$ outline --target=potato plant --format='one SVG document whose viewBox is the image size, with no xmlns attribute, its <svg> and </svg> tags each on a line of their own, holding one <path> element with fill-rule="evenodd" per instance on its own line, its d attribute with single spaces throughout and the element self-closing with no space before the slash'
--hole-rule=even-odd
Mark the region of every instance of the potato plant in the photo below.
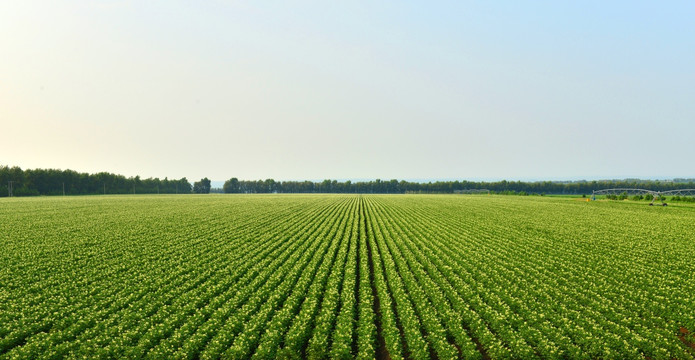
<svg viewBox="0 0 695 360">
<path fill-rule="evenodd" d="M 232 195 L 184 196 L 169 195 L 0 198 L 0 359 L 98 358 L 201 359 L 431 359 L 609 359 L 695 359 L 695 303 L 695 206 L 686 202 L 651 208 L 635 202 L 579 201 L 569 198 L 447 195 Z"/>
</svg>

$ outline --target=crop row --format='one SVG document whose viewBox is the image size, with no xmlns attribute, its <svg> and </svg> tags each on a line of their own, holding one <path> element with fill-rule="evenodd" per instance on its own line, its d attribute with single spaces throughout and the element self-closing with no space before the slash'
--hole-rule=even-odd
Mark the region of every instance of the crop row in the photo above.
<svg viewBox="0 0 695 360">
<path fill-rule="evenodd" d="M 16 246 L 42 250 L 40 245 L 51 247 L 44 252 L 34 251 L 35 258 L 27 257 L 26 251 L 8 258 L 2 274 L 3 289 L 10 289 L 4 302 L 0 327 L 0 355 L 9 358 L 96 355 L 107 357 L 216 357 L 222 354 L 233 355 L 234 345 L 254 334 L 250 321 L 259 318 L 257 330 L 268 326 L 259 315 L 263 304 L 273 315 L 278 307 L 269 307 L 265 291 L 278 295 L 278 305 L 283 305 L 285 293 L 297 287 L 299 277 L 307 285 L 313 278 L 306 267 L 310 255 L 315 254 L 311 266 L 333 258 L 324 255 L 336 249 L 339 243 L 321 241 L 336 234 L 350 218 L 345 215 L 349 206 L 356 209 L 356 199 L 315 199 L 267 211 L 269 203 L 257 204 L 232 213 L 233 217 L 207 219 L 204 227 L 197 218 L 161 219 L 171 215 L 171 210 L 138 213 L 137 220 L 125 212 L 109 214 L 111 223 L 100 229 L 93 228 L 101 218 L 97 215 L 93 224 L 88 217 L 65 227 L 53 225 L 54 236 L 53 242 L 42 238 L 25 237 L 43 244 L 21 244 Z M 112 223 L 134 222 L 127 227 L 108 228 Z M 23 229 L 13 228 L 14 233 L 37 231 L 29 226 Z M 16 236 L 2 239 L 10 244 L 19 242 Z M 303 290 L 290 299 L 303 301 Z M 331 262 L 324 262 L 322 269 L 333 269 Z M 222 352 L 217 348 L 221 341 L 227 341 Z"/>
<path fill-rule="evenodd" d="M 607 202 L 580 202 L 567 199 L 478 196 L 296 195 L 170 196 L 108 196 L 2 200 L 0 209 L 0 359 L 71 358 L 282 359 L 395 359 L 583 359 L 608 358 L 695 359 L 692 336 L 695 329 L 695 293 L 691 209 L 688 205 L 659 208 Z"/>
<path fill-rule="evenodd" d="M 558 227 L 572 223 L 569 217 L 558 223 L 549 220 L 557 215 L 538 205 L 533 216 L 520 216 L 522 209 L 508 211 L 503 208 L 518 204 L 506 202 L 497 207 L 476 207 L 472 210 L 449 201 L 436 204 L 441 198 L 407 201 L 390 197 L 372 197 L 367 200 L 375 224 L 383 231 L 375 236 L 377 243 L 383 241 L 386 255 L 393 259 L 401 279 L 407 286 L 407 295 L 392 291 L 396 302 L 423 304 L 422 310 L 409 311 L 404 317 L 420 319 L 420 331 L 441 358 L 447 349 L 436 335 L 439 328 L 433 318 L 448 326 L 450 343 L 455 343 L 464 358 L 476 356 L 463 335 L 456 341 L 455 329 L 464 328 L 482 353 L 493 358 L 557 358 L 638 357 L 663 358 L 692 358 L 692 353 L 675 335 L 680 326 L 691 327 L 693 298 L 686 276 L 679 282 L 666 266 L 660 269 L 652 263 L 641 283 L 618 281 L 627 274 L 614 274 L 615 270 L 636 272 L 643 269 L 620 268 L 614 264 L 628 263 L 633 255 L 620 252 L 610 253 L 611 263 L 605 263 L 606 252 L 575 252 L 574 245 L 602 246 L 600 237 L 585 237 L 584 243 L 563 235 L 567 233 L 576 236 L 577 232 Z M 675 247 L 660 237 L 648 243 L 663 252 Z M 614 237 L 610 244 L 635 241 L 632 237 Z M 613 223 L 600 223 L 602 231 L 610 232 Z M 411 357 L 425 357 L 408 349 L 404 353 Z M 671 261 L 686 260 L 674 251 Z M 402 336 L 409 340 L 408 330 L 404 325 Z M 586 208 L 571 208 L 587 215 Z M 679 266 L 692 267 L 692 263 L 680 262 Z"/>
</svg>

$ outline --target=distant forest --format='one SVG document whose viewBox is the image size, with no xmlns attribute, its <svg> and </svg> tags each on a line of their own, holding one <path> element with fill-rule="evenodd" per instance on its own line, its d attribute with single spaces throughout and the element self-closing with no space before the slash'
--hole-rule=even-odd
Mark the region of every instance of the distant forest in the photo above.
<svg viewBox="0 0 695 360">
<path fill-rule="evenodd" d="M 0 196 L 8 196 L 11 190 L 13 196 L 58 195 L 119 194 L 127 194 L 188 193 L 192 193 L 192 186 L 186 178 L 175 180 L 152 178 L 142 179 L 138 176 L 126 178 L 125 176 L 104 172 L 94 174 L 82 173 L 71 170 L 43 169 L 31 169 L 23 170 L 18 167 L 0 166 Z"/>
<path fill-rule="evenodd" d="M 142 179 L 138 176 L 130 177 L 104 172 L 94 174 L 82 173 L 71 170 L 43 169 L 31 169 L 23 170 L 18 167 L 0 166 L 0 197 L 8 197 L 11 188 L 13 196 L 61 195 L 120 194 L 182 194 L 215 192 L 234 193 L 376 193 L 390 194 L 409 193 L 453 193 L 460 191 L 483 189 L 499 194 L 554 194 L 589 195 L 594 190 L 609 188 L 638 188 L 659 191 L 678 189 L 695 188 L 695 179 L 675 179 L 671 181 L 651 181 L 635 179 L 590 181 L 571 181 L 565 182 L 549 181 L 535 182 L 505 181 L 488 182 L 460 181 L 413 182 L 395 179 L 352 182 L 350 181 L 324 180 L 320 182 L 307 181 L 241 180 L 233 178 L 226 181 L 222 189 L 211 189 L 209 180 L 205 178 L 192 184 L 184 177 L 176 180 L 153 178 Z"/>
<path fill-rule="evenodd" d="M 556 182 L 549 181 L 535 182 L 508 181 L 504 180 L 495 182 L 453 181 L 419 182 L 410 182 L 403 180 L 379 180 L 358 182 L 329 180 L 325 180 L 321 182 L 303 181 L 285 181 L 279 182 L 272 179 L 252 181 L 242 180 L 232 178 L 225 182 L 221 192 L 228 193 L 372 193 L 394 194 L 411 193 L 454 193 L 459 191 L 488 189 L 491 193 L 512 195 L 553 194 L 589 195 L 594 190 L 610 188 L 638 188 L 658 191 L 695 188 L 695 179 L 677 179 L 673 181 L 647 181 L 635 179 L 618 180 Z"/>
</svg>

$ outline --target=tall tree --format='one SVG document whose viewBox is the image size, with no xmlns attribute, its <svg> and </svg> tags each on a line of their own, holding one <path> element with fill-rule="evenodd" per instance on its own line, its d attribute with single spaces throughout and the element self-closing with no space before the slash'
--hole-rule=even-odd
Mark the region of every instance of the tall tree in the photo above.
<svg viewBox="0 0 695 360">
<path fill-rule="evenodd" d="M 206 177 L 199 181 L 194 183 L 193 190 L 195 193 L 202 194 L 207 194 L 210 192 L 211 186 L 211 181 Z"/>
<path fill-rule="evenodd" d="M 239 180 L 235 177 L 234 177 L 224 182 L 223 191 L 226 193 L 239 193 L 240 191 Z"/>
</svg>

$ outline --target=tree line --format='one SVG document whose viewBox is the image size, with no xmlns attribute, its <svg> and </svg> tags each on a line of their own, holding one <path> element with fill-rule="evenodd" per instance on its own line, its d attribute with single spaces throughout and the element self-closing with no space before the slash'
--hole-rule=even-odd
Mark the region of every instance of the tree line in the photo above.
<svg viewBox="0 0 695 360">
<path fill-rule="evenodd" d="M 617 180 L 558 182 L 547 181 L 535 182 L 508 181 L 504 180 L 495 182 L 456 181 L 412 182 L 397 179 L 364 181 L 340 181 L 328 179 L 319 182 L 309 181 L 277 181 L 273 179 L 259 180 L 240 180 L 234 177 L 225 182 L 220 192 L 229 193 L 363 193 L 386 194 L 421 193 L 451 193 L 464 190 L 486 189 L 492 193 L 505 194 L 550 194 L 589 195 L 594 190 L 609 188 L 639 188 L 657 191 L 677 189 L 695 188 L 695 179 L 678 179 L 674 181 L 648 181 L 635 179 Z M 211 187 L 211 182 L 207 177 L 191 184 L 185 177 L 180 179 L 127 177 L 120 175 L 104 172 L 94 174 L 82 173 L 71 170 L 45 169 L 31 169 L 23 170 L 18 167 L 0 166 L 0 196 L 8 196 L 11 190 L 13 196 L 54 195 L 125 194 L 183 194 L 216 192 Z"/>
<path fill-rule="evenodd" d="M 225 182 L 222 191 L 226 193 L 368 193 L 391 194 L 416 193 L 453 193 L 457 191 L 486 189 L 492 193 L 503 194 L 518 194 L 522 195 L 533 194 L 552 194 L 585 195 L 591 194 L 593 190 L 597 190 L 609 188 L 640 188 L 658 191 L 677 189 L 695 188 L 695 181 L 689 178 L 687 182 L 661 181 L 648 181 L 635 179 L 615 180 L 556 182 L 550 181 L 532 182 L 510 181 L 503 180 L 494 182 L 456 181 L 417 182 L 393 179 L 385 181 L 380 179 L 369 181 L 352 182 L 348 180 L 343 182 L 328 179 L 320 182 L 304 181 L 276 181 L 272 179 L 260 180 L 240 180 L 236 178 L 231 178 Z"/>
<path fill-rule="evenodd" d="M 0 196 L 8 196 L 11 192 L 13 196 L 58 195 L 126 194 L 183 194 L 192 192 L 192 186 L 185 177 L 177 180 L 153 178 L 142 179 L 138 176 L 130 177 L 104 172 L 94 174 L 82 173 L 71 170 L 47 169 L 31 169 L 23 170 L 17 167 L 0 166 Z"/>
</svg>

